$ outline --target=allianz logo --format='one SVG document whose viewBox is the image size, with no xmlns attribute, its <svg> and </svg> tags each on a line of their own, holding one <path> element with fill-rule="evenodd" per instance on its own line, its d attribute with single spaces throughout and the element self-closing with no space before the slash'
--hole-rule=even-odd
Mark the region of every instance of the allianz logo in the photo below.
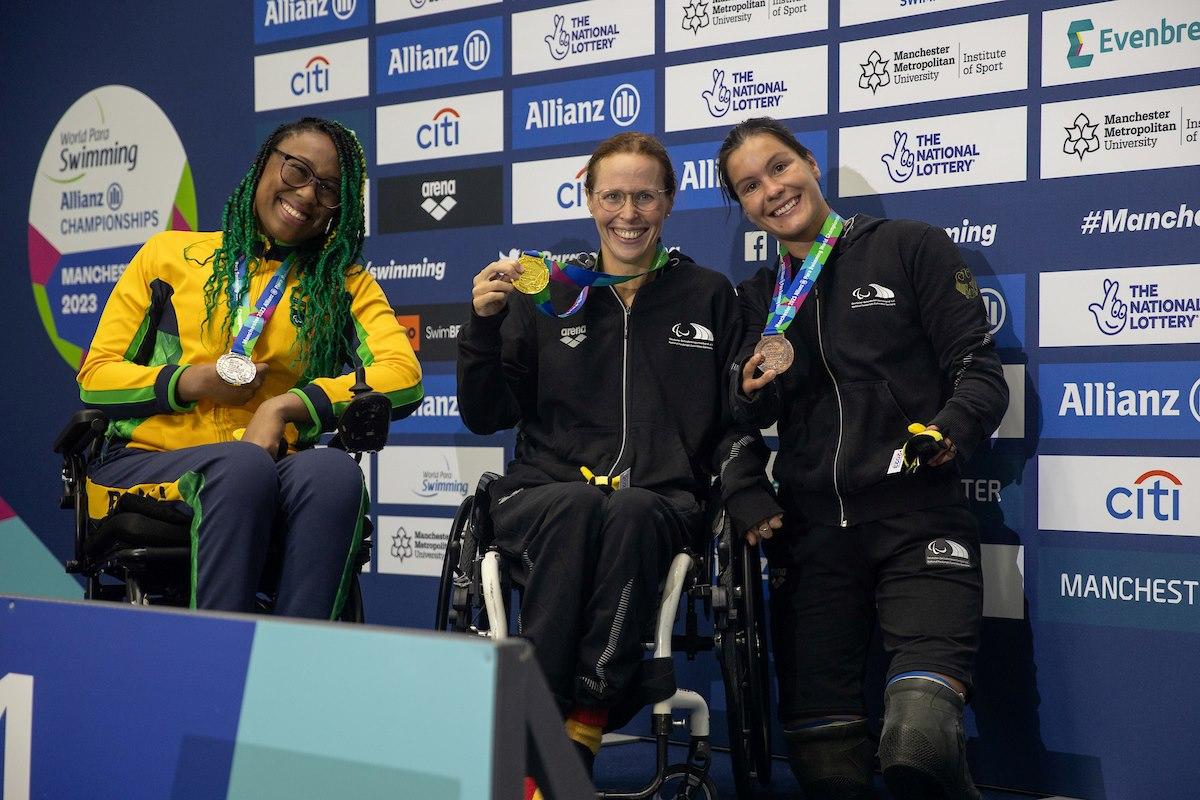
<svg viewBox="0 0 1200 800">
<path fill-rule="evenodd" d="M 1172 388 L 1118 389 L 1114 381 L 1102 382 L 1065 382 L 1058 412 L 1059 417 L 1181 417 L 1186 409 L 1200 423 L 1200 378 L 1187 390 Z"/>
<path fill-rule="evenodd" d="M 357 0 L 295 0 L 267 0 L 263 26 L 268 27 L 326 17 L 331 13 L 340 21 L 348 20 L 355 12 Z"/>
<path fill-rule="evenodd" d="M 614 89 L 609 98 L 596 98 L 571 101 L 559 97 L 534 100 L 528 103 L 524 130 L 529 131 L 608 121 L 611 114 L 611 121 L 618 126 L 627 127 L 637 120 L 640 112 L 641 98 L 637 88 L 630 83 L 623 83 Z"/>
<path fill-rule="evenodd" d="M 457 395 L 426 395 L 417 409 L 413 412 L 413 416 L 430 417 L 459 417 L 458 400 Z"/>
<path fill-rule="evenodd" d="M 456 67 L 463 65 L 472 71 L 478 71 L 487 65 L 491 54 L 491 40 L 486 32 L 476 29 L 468 34 L 461 45 L 453 44 L 427 47 L 419 43 L 391 48 L 388 65 L 388 76 L 408 74 Z"/>
</svg>

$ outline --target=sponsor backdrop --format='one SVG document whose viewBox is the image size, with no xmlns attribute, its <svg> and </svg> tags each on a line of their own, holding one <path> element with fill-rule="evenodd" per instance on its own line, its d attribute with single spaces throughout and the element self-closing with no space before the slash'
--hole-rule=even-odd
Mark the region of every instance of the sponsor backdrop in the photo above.
<svg viewBox="0 0 1200 800">
<path fill-rule="evenodd" d="M 16 5 L 4 16 L 1 90 L 8 121 L 0 163 L 14 207 L 1 224 L 5 288 L 0 303 L 9 337 L 0 357 L 11 436 L 0 470 L 5 535 L 0 541 L 0 589 L 72 594 L 54 567 L 70 550 L 69 516 L 57 510 L 52 435 L 78 403 L 73 377 L 110 290 L 139 244 L 157 230 L 217 227 L 223 199 L 248 166 L 258 142 L 277 123 L 310 113 L 335 117 L 358 130 L 368 152 L 370 215 L 366 265 L 383 285 L 425 366 L 427 396 L 416 415 L 394 426 L 391 448 L 364 462 L 378 532 L 374 560 L 363 580 L 369 618 L 384 625 L 425 626 L 432 616 L 439 555 L 454 508 L 484 470 L 500 470 L 512 449 L 512 436 L 472 437 L 458 415 L 453 359 L 472 277 L 482 265 L 519 247 L 570 255 L 591 249 L 597 237 L 584 205 L 581 170 L 594 143 L 621 130 L 653 131 L 668 145 L 681 185 L 665 239 L 737 281 L 769 263 L 776 244 L 723 206 L 712 158 L 728 126 L 750 115 L 782 117 L 820 160 L 825 190 L 839 212 L 922 219 L 946 230 L 975 274 L 1004 359 L 1013 401 L 1005 422 L 966 469 L 962 492 L 982 521 L 987 601 L 969 748 L 980 781 L 1088 798 L 1191 797 L 1200 775 L 1191 732 L 1200 722 L 1200 690 L 1183 677 L 1200 673 L 1200 458 L 1200 273 L 1196 253 L 1200 221 L 1200 8 L 1190 0 L 1119 0 L 1089 4 L 1059 0 L 591 0 L 255 0 L 245 3 L 84 2 Z M 723 706 L 715 663 L 691 667 L 687 678 Z M 575 341 L 565 319 L 563 347 Z"/>
</svg>

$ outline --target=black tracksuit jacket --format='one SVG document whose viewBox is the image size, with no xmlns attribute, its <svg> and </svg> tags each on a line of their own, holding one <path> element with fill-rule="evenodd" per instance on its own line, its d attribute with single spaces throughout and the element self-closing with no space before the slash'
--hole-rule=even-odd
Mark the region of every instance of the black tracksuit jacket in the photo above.
<svg viewBox="0 0 1200 800">
<path fill-rule="evenodd" d="M 728 279 L 675 252 L 667 264 L 639 289 L 629 311 L 612 288 L 593 289 L 580 312 L 562 320 L 539 313 L 528 296 L 513 292 L 504 311 L 488 318 L 472 315 L 459 334 L 458 393 L 460 412 L 467 427 L 480 435 L 518 426 L 515 457 L 496 490 L 497 496 L 552 481 L 581 481 L 581 465 L 600 475 L 622 475 L 623 484 L 649 489 L 668 498 L 683 513 L 695 512 L 715 473 L 722 476 L 722 494 L 736 525 L 745 529 L 778 510 L 760 466 L 766 449 L 732 427 L 726 378 L 740 343 L 742 330 L 737 299 Z M 552 281 L 551 290 L 555 308 L 566 308 L 579 290 Z"/>
<path fill-rule="evenodd" d="M 741 422 L 765 427 L 778 420 L 779 451 L 773 470 L 786 504 L 816 525 L 852 525 L 914 510 L 962 502 L 958 463 L 998 426 L 1008 403 L 1008 392 L 975 280 L 943 230 L 915 221 L 877 219 L 859 214 L 835 247 L 814 288 L 785 334 L 797 353 L 793 367 L 750 399 L 740 394 L 740 373 L 731 374 L 731 394 L 735 415 Z M 888 473 L 895 450 L 905 442 L 909 423 L 934 424 L 958 446 L 959 458 L 947 465 L 912 474 Z M 778 264 L 761 270 L 738 286 L 745 328 L 739 362 L 745 361 L 762 332 L 775 289 Z"/>
</svg>

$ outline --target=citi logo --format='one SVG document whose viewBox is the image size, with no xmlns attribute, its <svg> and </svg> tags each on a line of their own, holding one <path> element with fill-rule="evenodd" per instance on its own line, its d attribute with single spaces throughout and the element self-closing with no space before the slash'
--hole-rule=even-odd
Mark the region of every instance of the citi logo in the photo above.
<svg viewBox="0 0 1200 800">
<path fill-rule="evenodd" d="M 532 101 L 528 103 L 525 130 L 546 129 L 606 121 L 606 101 L 603 97 L 569 102 L 560 97 Z M 623 83 L 614 89 L 607 101 L 608 112 L 613 123 L 621 127 L 627 127 L 637 120 L 641 107 L 641 97 L 636 87 L 628 83 Z"/>
<path fill-rule="evenodd" d="M 1082 33 L 1094 30 L 1093 22 L 1089 19 L 1071 21 L 1066 34 L 1070 44 L 1067 54 L 1067 61 L 1070 69 L 1084 68 L 1091 65 L 1093 58 L 1093 54 L 1081 54 L 1084 45 Z"/>
<path fill-rule="evenodd" d="M 713 332 L 708 328 L 698 323 L 685 323 L 674 324 L 671 330 L 672 336 L 668 338 L 668 343 L 672 345 L 709 350 L 713 349 L 715 340 Z"/>
<path fill-rule="evenodd" d="M 264 27 L 305 21 L 325 17 L 332 11 L 333 16 L 342 22 L 350 18 L 356 10 L 357 0 L 295 0 L 267 0 L 264 22 Z"/>
<path fill-rule="evenodd" d="M 473 72 L 482 69 L 489 63 L 491 52 L 491 41 L 486 32 L 477 29 L 470 32 L 465 38 L 461 47 L 456 44 L 430 47 L 426 47 L 418 43 L 395 48 L 391 48 L 387 76 L 410 74 L 456 67 L 463 65 Z"/>
<path fill-rule="evenodd" d="M 423 182 L 421 186 L 422 201 L 421 208 L 437 221 L 441 221 L 457 204 L 455 197 L 456 191 L 456 179 Z"/>
<path fill-rule="evenodd" d="M 460 113 L 454 108 L 446 107 L 437 111 L 434 115 L 431 122 L 418 126 L 416 134 L 416 141 L 419 147 L 423 150 L 445 147 L 452 147 L 460 143 Z"/>
<path fill-rule="evenodd" d="M 573 327 L 563 328 L 560 332 L 560 341 L 567 346 L 574 349 L 586 339 L 586 325 Z"/>
<path fill-rule="evenodd" d="M 1137 477 L 1132 487 L 1115 487 L 1107 494 L 1106 509 L 1113 518 L 1121 520 L 1133 518 L 1137 520 L 1154 520 L 1164 522 L 1180 520 L 1180 499 L 1182 483 L 1178 477 L 1165 470 L 1150 470 Z"/>
<path fill-rule="evenodd" d="M 329 91 L 331 87 L 330 77 L 331 73 L 330 62 L 325 56 L 315 55 L 307 62 L 302 70 L 293 74 L 290 85 L 292 94 L 296 96 L 303 96 L 313 94 L 319 94 Z"/>
<path fill-rule="evenodd" d="M 1181 390 L 1173 388 L 1133 389 L 1118 389 L 1114 381 L 1102 382 L 1067 382 L 1063 384 L 1063 394 L 1058 413 L 1060 417 L 1179 417 L 1183 414 L 1180 407 Z M 1196 420 L 1200 423 L 1200 378 L 1191 385 L 1187 400 L 1190 412 Z"/>
<path fill-rule="evenodd" d="M 584 183 L 583 178 L 586 172 L 586 163 L 575 175 L 573 180 L 560 184 L 556 193 L 556 200 L 559 207 L 563 209 L 577 208 L 586 205 Z"/>
<path fill-rule="evenodd" d="M 856 288 L 851 292 L 853 299 L 850 305 L 852 309 L 874 306 L 884 306 L 891 307 L 896 305 L 895 293 L 890 289 L 877 283 L 871 283 L 866 286 Z"/>
</svg>

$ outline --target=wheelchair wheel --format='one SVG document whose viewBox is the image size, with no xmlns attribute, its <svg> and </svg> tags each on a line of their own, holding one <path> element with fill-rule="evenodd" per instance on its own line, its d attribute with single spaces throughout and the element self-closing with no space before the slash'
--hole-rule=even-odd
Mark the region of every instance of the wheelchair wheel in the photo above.
<svg viewBox="0 0 1200 800">
<path fill-rule="evenodd" d="M 458 566 L 462 548 L 463 531 L 469 521 L 474 502 L 473 496 L 469 496 L 460 505 L 456 513 L 449 533 L 440 576 L 434 629 L 439 631 L 450 630 L 450 609 L 454 587 L 455 570 Z"/>
<path fill-rule="evenodd" d="M 687 766 L 682 764 L 670 765 L 664 774 L 663 782 L 658 790 L 653 796 L 653 800 L 676 800 L 680 798 L 691 798 L 691 800 L 717 800 L 718 796 L 716 788 L 712 781 L 706 777 L 701 781 L 694 776 L 689 774 Z"/>
<path fill-rule="evenodd" d="M 722 597 L 716 618 L 717 653 L 724 681 L 731 756 L 737 796 L 743 800 L 752 796 L 752 777 L 764 786 L 769 783 L 771 770 L 769 686 L 766 637 L 762 611 L 764 607 L 760 566 L 757 548 L 752 548 L 726 524 L 717 544 L 718 585 Z"/>
</svg>

